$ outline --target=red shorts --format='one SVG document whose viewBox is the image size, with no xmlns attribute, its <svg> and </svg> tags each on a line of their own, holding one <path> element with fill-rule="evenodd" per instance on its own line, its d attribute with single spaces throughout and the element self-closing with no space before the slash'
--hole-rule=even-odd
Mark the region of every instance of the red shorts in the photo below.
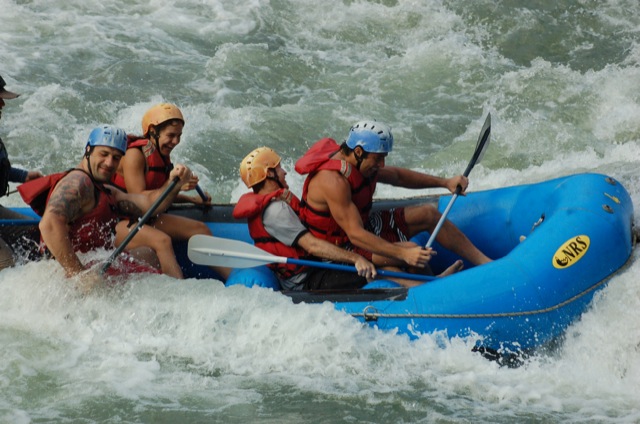
<svg viewBox="0 0 640 424">
<path fill-rule="evenodd" d="M 364 228 L 387 241 L 392 243 L 401 242 L 406 242 L 409 238 L 409 229 L 405 218 L 404 207 L 393 209 L 373 212 L 369 215 L 369 219 Z M 372 253 L 349 243 L 345 248 L 361 255 L 369 260 L 372 258 Z"/>
<path fill-rule="evenodd" d="M 122 252 L 107 269 L 106 275 L 114 277 L 117 276 L 127 275 L 133 273 L 144 273 L 161 274 L 162 272 L 149 264 L 140 260 L 135 259 L 125 252 Z M 99 262 L 102 266 L 102 262 L 92 261 L 85 266 L 88 268 Z"/>
</svg>

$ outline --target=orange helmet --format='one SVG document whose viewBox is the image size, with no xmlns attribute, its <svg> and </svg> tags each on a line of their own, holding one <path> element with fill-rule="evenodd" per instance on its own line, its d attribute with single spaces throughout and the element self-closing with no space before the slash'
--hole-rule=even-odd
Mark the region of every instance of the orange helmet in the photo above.
<svg viewBox="0 0 640 424">
<path fill-rule="evenodd" d="M 176 119 L 181 121 L 183 125 L 185 121 L 179 108 L 173 104 L 165 103 L 161 103 L 150 108 L 144 115 L 142 119 L 142 129 L 144 137 L 148 137 L 151 124 L 152 125 L 157 126 L 167 121 Z"/>
<path fill-rule="evenodd" d="M 266 179 L 268 173 L 268 169 L 276 168 L 279 164 L 281 160 L 280 156 L 272 149 L 267 147 L 261 147 L 254 150 L 243 159 L 240 165 L 240 176 L 247 187 L 250 188 Z"/>
</svg>

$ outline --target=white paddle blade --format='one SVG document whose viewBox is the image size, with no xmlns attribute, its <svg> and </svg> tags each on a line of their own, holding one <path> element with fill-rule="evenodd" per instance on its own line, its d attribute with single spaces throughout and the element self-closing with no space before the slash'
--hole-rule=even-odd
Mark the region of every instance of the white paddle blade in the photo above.
<svg viewBox="0 0 640 424">
<path fill-rule="evenodd" d="M 287 258 L 273 255 L 248 243 L 236 240 L 215 237 L 202 235 L 196 235 L 191 237 L 188 243 L 188 257 L 195 264 L 211 266 L 221 266 L 233 268 L 250 268 L 271 263 L 286 263 Z"/>
</svg>

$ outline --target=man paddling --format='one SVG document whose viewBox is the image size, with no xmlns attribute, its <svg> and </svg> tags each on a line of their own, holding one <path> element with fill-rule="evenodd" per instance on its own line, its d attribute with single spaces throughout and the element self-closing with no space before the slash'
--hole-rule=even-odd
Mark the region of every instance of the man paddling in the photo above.
<svg viewBox="0 0 640 424">
<path fill-rule="evenodd" d="M 331 138 L 324 138 L 315 143 L 295 165 L 296 171 L 307 176 L 304 182 L 300 218 L 315 236 L 355 251 L 373 260 L 375 266 L 407 266 L 425 268 L 433 251 L 406 241 L 414 235 L 425 230 L 433 231 L 441 215 L 433 206 L 427 204 L 370 213 L 375 189 L 378 182 L 400 187 L 415 189 L 442 187 L 454 192 L 459 185 L 463 195 L 468 185 L 467 177 L 459 176 L 445 179 L 402 168 L 385 166 L 385 159 L 393 147 L 393 137 L 390 126 L 374 121 L 362 121 L 351 127 L 347 140 L 341 145 Z M 441 245 L 477 265 L 491 261 L 456 227 L 447 220 L 437 238 Z M 462 262 L 458 260 L 448 271 L 454 272 L 462 268 Z"/>
<path fill-rule="evenodd" d="M 269 264 L 270 268 L 274 270 L 284 290 L 350 289 L 363 287 L 368 281 L 376 276 L 376 270 L 372 263 L 358 254 L 344 250 L 313 236 L 300 222 L 296 214 L 299 204 L 298 198 L 290 192 L 286 179 L 286 173 L 280 164 L 281 158 L 275 151 L 267 147 L 261 147 L 254 150 L 243 159 L 240 166 L 240 174 L 245 185 L 254 191 L 242 195 L 234 209 L 233 216 L 237 219 L 247 218 L 250 234 L 257 246 L 270 253 L 295 259 L 315 257 L 333 261 L 354 264 L 358 273 L 284 264 Z"/>
<path fill-rule="evenodd" d="M 84 272 L 86 268 L 79 258 L 76 252 L 86 252 L 100 248 L 113 249 L 113 238 L 118 218 L 124 216 L 141 217 L 164 193 L 174 179 L 180 179 L 157 208 L 158 214 L 169 207 L 183 185 L 187 183 L 191 177 L 191 172 L 185 165 L 176 165 L 172 171 L 166 184 L 158 189 L 138 194 L 126 193 L 109 184 L 126 150 L 127 145 L 126 134 L 122 129 L 106 125 L 93 129 L 87 141 L 83 158 L 77 167 L 52 179 L 47 190 L 48 198 L 39 226 L 43 240 L 49 253 L 62 265 L 68 277 L 80 276 L 79 287 L 86 292 L 101 283 L 102 275 L 93 268 L 89 273 Z"/>
</svg>

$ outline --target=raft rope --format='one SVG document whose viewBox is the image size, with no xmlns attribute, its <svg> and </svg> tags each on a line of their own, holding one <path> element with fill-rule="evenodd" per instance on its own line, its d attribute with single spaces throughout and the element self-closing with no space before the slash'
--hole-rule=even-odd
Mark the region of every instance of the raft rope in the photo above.
<svg viewBox="0 0 640 424">
<path fill-rule="evenodd" d="M 410 313 L 402 314 L 388 314 L 376 312 L 376 308 L 370 305 L 364 308 L 362 313 L 351 313 L 350 315 L 354 317 L 360 317 L 367 321 L 376 321 L 380 318 L 425 318 L 429 319 L 448 318 L 454 319 L 473 318 L 493 318 L 508 317 L 527 316 L 551 312 L 558 309 L 595 290 L 609 281 L 613 277 L 627 268 L 631 263 L 631 254 L 624 265 L 611 275 L 572 297 L 556 305 L 547 308 L 529 311 L 494 313 L 464 314 L 414 314 Z M 635 246 L 635 237 L 633 243 Z"/>
</svg>

